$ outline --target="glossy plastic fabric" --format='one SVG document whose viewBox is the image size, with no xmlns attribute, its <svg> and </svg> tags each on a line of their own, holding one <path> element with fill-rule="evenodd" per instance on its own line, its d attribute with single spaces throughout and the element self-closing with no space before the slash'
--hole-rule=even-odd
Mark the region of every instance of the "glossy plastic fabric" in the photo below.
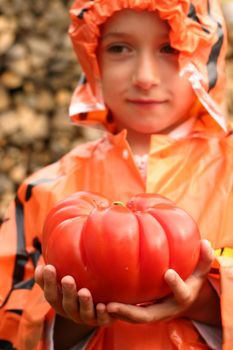
<svg viewBox="0 0 233 350">
<path fill-rule="evenodd" d="M 172 46 L 180 51 L 179 62 L 181 74 L 187 74 L 200 102 L 214 119 L 224 128 L 225 127 L 220 106 L 222 100 L 224 88 L 224 60 L 226 48 L 226 33 L 220 5 L 218 0 L 208 0 L 204 1 L 198 0 L 142 0 L 96 0 L 92 1 L 76 0 L 70 11 L 72 24 L 69 31 L 77 57 L 84 71 L 85 77 L 74 93 L 70 108 L 70 115 L 72 120 L 80 124 L 92 124 L 101 123 L 112 131 L 115 127 L 106 118 L 107 114 L 102 97 L 100 83 L 100 74 L 95 52 L 96 50 L 100 33 L 99 26 L 103 23 L 115 12 L 125 8 L 140 10 L 158 11 L 160 17 L 168 22 L 171 28 L 170 37 Z"/>
<path fill-rule="evenodd" d="M 76 191 L 83 189 L 101 193 L 113 200 L 127 201 L 132 195 L 147 191 L 164 195 L 173 200 L 191 214 L 198 223 L 203 238 L 208 238 L 218 252 L 218 258 L 210 276 L 220 288 L 223 328 L 223 350 L 233 350 L 233 332 L 232 321 L 233 295 L 232 291 L 233 259 L 229 254 L 233 247 L 233 217 L 232 213 L 233 201 L 233 135 L 222 132 L 216 122 L 223 126 L 223 119 L 217 105 L 212 102 L 221 103 L 224 79 L 222 74 L 223 60 L 225 49 L 225 31 L 218 0 L 203 1 L 169 0 L 154 1 L 126 0 L 96 1 L 75 1 L 71 13 L 72 23 L 70 34 L 88 82 L 81 85 L 75 93 L 71 106 L 71 116 L 73 121 L 79 123 L 101 123 L 111 130 L 115 127 L 106 119 L 107 115 L 101 96 L 99 71 L 95 54 L 96 45 L 98 38 L 98 24 L 102 23 L 115 11 L 124 7 L 157 9 L 162 17 L 168 19 L 172 29 L 171 36 L 172 45 L 181 50 L 180 61 L 181 71 L 189 71 L 190 81 L 200 100 L 212 117 L 202 109 L 196 108 L 201 120 L 191 136 L 175 141 L 165 135 L 157 135 L 152 137 L 148 176 L 146 187 L 137 169 L 126 141 L 124 133 L 115 136 L 109 135 L 101 140 L 85 145 L 81 145 L 54 164 L 39 171 L 27 179 L 19 189 L 16 201 L 10 207 L 0 232 L 0 341 L 22 350 L 49 350 L 49 343 L 45 333 L 45 325 L 50 324 L 53 314 L 50 307 L 45 301 L 40 288 L 34 284 L 33 278 L 35 265 L 38 261 L 38 247 L 41 237 L 44 220 L 47 213 L 57 201 Z M 166 324 L 136 326 L 116 323 L 113 328 L 103 328 L 97 333 L 88 346 L 88 350 L 165 350 L 195 350 L 208 348 L 200 339 L 199 335 L 190 322 L 181 320 L 175 320 Z M 221 255 L 225 251 L 229 251 L 227 256 Z"/>
<path fill-rule="evenodd" d="M 110 199 L 126 201 L 133 195 L 147 191 L 164 195 L 173 200 L 192 215 L 199 225 L 202 237 L 211 240 L 213 246 L 217 251 L 219 256 L 210 276 L 217 286 L 221 283 L 221 298 L 223 329 L 223 350 L 232 350 L 233 340 L 232 318 L 233 298 L 232 288 L 233 260 L 229 255 L 233 247 L 233 237 L 232 233 L 233 221 L 232 209 L 233 197 L 233 136 L 206 128 L 202 122 L 196 126 L 196 132 L 190 136 L 179 140 L 172 140 L 169 136 L 163 135 L 154 137 L 149 162 L 151 169 L 146 188 L 133 160 L 131 151 L 125 140 L 125 132 L 115 136 L 107 135 L 98 141 L 79 146 L 56 163 L 42 169 L 27 179 L 20 187 L 15 205 L 10 207 L 0 233 L 0 339 L 10 340 L 18 350 L 42 350 L 49 349 L 44 326 L 49 324 L 52 315 L 50 307 L 45 301 L 39 287 L 33 284 L 34 265 L 32 259 L 42 235 L 42 229 L 46 215 L 56 202 L 75 192 L 83 189 L 100 193 Z M 182 320 L 173 320 L 172 322 L 138 326 L 117 323 L 112 327 L 102 328 L 92 340 L 87 349 L 92 350 L 139 350 L 175 350 L 183 349 L 187 350 L 208 349 L 207 345 L 202 342 L 197 332 L 190 322 Z"/>
</svg>

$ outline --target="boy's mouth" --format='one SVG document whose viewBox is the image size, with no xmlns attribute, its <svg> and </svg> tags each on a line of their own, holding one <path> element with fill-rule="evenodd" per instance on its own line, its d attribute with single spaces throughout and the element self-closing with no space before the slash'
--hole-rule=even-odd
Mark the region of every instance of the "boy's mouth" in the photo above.
<svg viewBox="0 0 233 350">
<path fill-rule="evenodd" d="M 166 100 L 148 99 L 127 99 L 128 102 L 136 105 L 147 106 L 153 106 L 160 105 L 166 102 Z"/>
</svg>

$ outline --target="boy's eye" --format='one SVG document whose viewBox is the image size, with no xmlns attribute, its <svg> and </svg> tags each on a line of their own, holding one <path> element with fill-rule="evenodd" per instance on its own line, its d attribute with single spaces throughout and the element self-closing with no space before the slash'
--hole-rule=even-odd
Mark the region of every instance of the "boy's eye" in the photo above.
<svg viewBox="0 0 233 350">
<path fill-rule="evenodd" d="M 160 51 L 161 53 L 170 54 L 176 55 L 180 52 L 174 48 L 169 44 L 166 44 L 164 45 L 160 48 Z"/>
<path fill-rule="evenodd" d="M 108 52 L 113 53 L 125 53 L 129 52 L 129 48 L 125 45 L 121 44 L 116 44 L 109 46 L 107 49 Z"/>
</svg>

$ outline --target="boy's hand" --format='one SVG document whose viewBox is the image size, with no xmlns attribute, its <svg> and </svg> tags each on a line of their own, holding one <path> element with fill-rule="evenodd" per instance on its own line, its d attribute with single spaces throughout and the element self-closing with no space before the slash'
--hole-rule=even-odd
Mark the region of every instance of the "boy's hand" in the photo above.
<svg viewBox="0 0 233 350">
<path fill-rule="evenodd" d="M 107 311 L 114 317 L 133 323 L 145 323 L 171 319 L 172 318 L 180 316 L 193 318 L 189 310 L 193 308 L 194 306 L 201 309 L 206 307 L 207 311 L 207 314 L 210 313 L 206 304 L 206 300 L 202 301 L 198 300 L 206 296 L 206 299 L 209 299 L 210 293 L 200 293 L 204 285 L 206 285 L 206 278 L 214 258 L 213 251 L 208 241 L 204 240 L 201 243 L 201 249 L 200 258 L 196 269 L 192 275 L 184 282 L 175 271 L 170 269 L 165 274 L 165 279 L 174 294 L 157 303 L 146 306 L 140 306 L 128 305 L 114 302 L 107 304 Z M 208 323 L 209 320 L 205 320 L 205 310 L 199 310 L 200 316 L 196 317 L 203 321 Z M 214 290 L 210 286 L 208 287 L 214 294 L 215 299 L 218 299 Z M 198 315 L 198 310 L 194 312 Z"/>
<path fill-rule="evenodd" d="M 61 281 L 62 288 L 59 288 L 57 284 L 56 271 L 52 265 L 41 266 L 41 265 L 36 268 L 35 275 L 35 280 L 43 290 L 46 299 L 58 314 L 73 321 L 73 322 L 93 327 L 101 326 L 111 324 L 114 320 L 108 313 L 106 309 L 106 305 L 100 303 L 94 306 L 91 294 L 88 289 L 83 288 L 78 291 L 76 289 L 76 283 L 72 276 L 65 276 Z"/>
<path fill-rule="evenodd" d="M 64 317 L 68 318 L 77 323 L 94 327 L 106 325 L 110 325 L 114 320 L 118 319 L 133 323 L 146 323 L 159 321 L 181 316 L 192 318 L 192 313 L 194 313 L 194 318 L 204 322 L 215 324 L 214 318 L 218 313 L 218 304 L 216 308 L 214 303 L 219 303 L 218 297 L 206 281 L 206 278 L 214 258 L 213 251 L 208 242 L 204 240 L 201 243 L 201 252 L 199 262 L 195 271 L 185 282 L 174 270 L 168 270 L 165 275 L 165 279 L 174 294 L 160 302 L 146 306 L 136 306 L 113 302 L 106 305 L 100 303 L 94 306 L 91 294 L 89 290 L 84 288 L 77 291 L 74 279 L 70 276 L 66 276 L 61 280 L 62 288 L 62 292 L 59 290 L 56 279 L 56 271 L 54 267 L 50 265 L 37 267 L 35 275 L 36 281 L 44 291 L 46 300 L 50 303 L 57 313 Z M 212 310 L 216 310 L 216 314 L 212 315 Z M 210 302 L 210 308 L 208 308 L 207 302 Z M 209 319 L 205 321 L 205 314 Z M 204 290 L 208 289 L 207 293 Z"/>
</svg>

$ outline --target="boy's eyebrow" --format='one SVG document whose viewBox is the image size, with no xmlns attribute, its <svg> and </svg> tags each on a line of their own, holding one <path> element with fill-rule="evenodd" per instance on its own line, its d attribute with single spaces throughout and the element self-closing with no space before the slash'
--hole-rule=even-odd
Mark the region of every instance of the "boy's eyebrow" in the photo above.
<svg viewBox="0 0 233 350">
<path fill-rule="evenodd" d="M 101 40 L 105 40 L 109 38 L 113 38 L 112 37 L 114 38 L 123 37 L 128 37 L 133 36 L 124 32 L 110 32 L 108 33 L 107 33 L 101 36 Z"/>
<path fill-rule="evenodd" d="M 113 38 L 130 38 L 134 36 L 133 34 L 124 32 L 109 32 L 107 33 L 102 35 L 101 37 L 101 41 L 105 41 L 106 39 Z M 162 33 L 159 33 L 160 40 L 161 39 L 169 39 L 169 34 L 166 32 Z"/>
</svg>

